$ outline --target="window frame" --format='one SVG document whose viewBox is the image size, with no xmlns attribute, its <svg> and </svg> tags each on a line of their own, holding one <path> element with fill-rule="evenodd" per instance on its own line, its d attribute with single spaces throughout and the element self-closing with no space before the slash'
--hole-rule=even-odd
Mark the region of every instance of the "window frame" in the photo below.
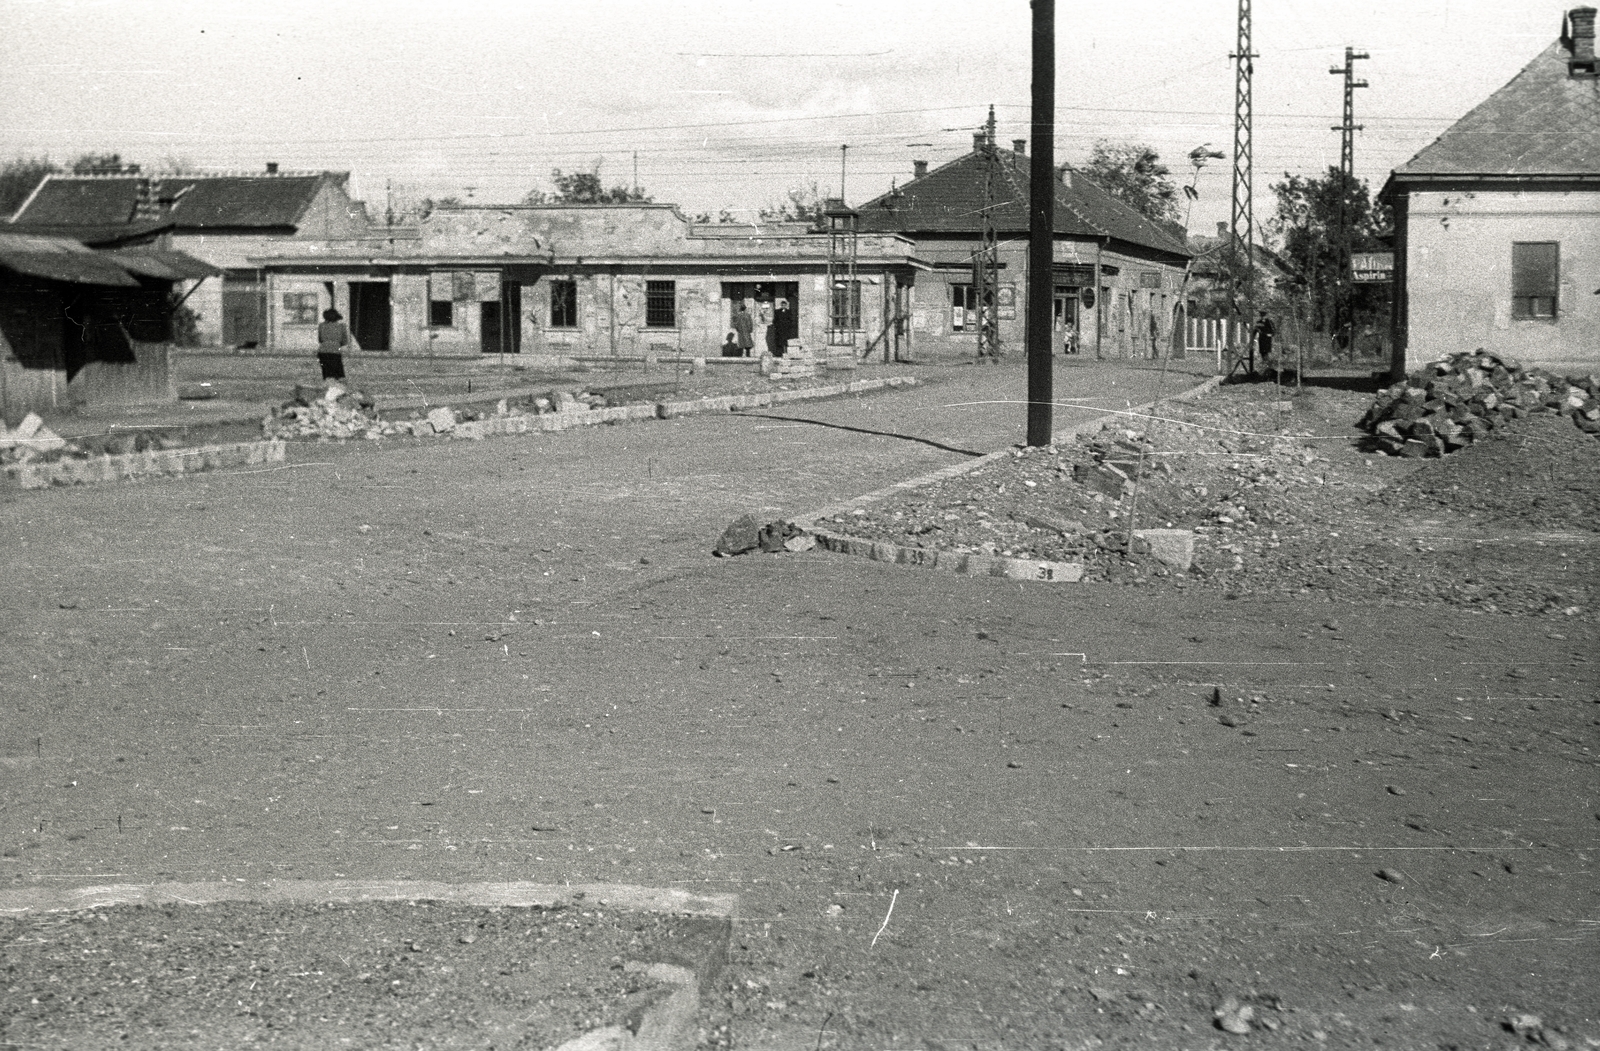
<svg viewBox="0 0 1600 1051">
<path fill-rule="evenodd" d="M 675 280 L 645 280 L 645 329 L 668 330 L 678 328 L 678 323 Z M 670 315 L 670 321 L 663 323 L 662 318 Z M 664 312 L 662 296 L 666 296 Z"/>
<path fill-rule="evenodd" d="M 830 328 L 839 331 L 859 332 L 863 330 L 862 319 L 862 288 L 863 282 L 859 280 L 839 279 L 834 288 L 830 289 L 829 306 L 829 314 Z M 837 309 L 839 296 L 843 293 L 846 297 L 843 325 L 837 324 L 842 317 Z"/>
<path fill-rule="evenodd" d="M 285 317 L 284 325 L 317 325 L 320 320 L 319 302 L 318 293 L 311 291 L 283 291 L 282 296 L 282 305 Z"/>
<path fill-rule="evenodd" d="M 1513 320 L 1524 321 L 1553 322 L 1558 319 L 1560 310 L 1560 241 L 1526 241 L 1512 243 L 1511 276 L 1511 316 Z M 1547 280 L 1530 281 L 1529 268 L 1537 264 L 1537 260 L 1519 265 L 1519 249 L 1542 249 L 1549 248 L 1550 259 Z M 1548 301 L 1548 312 L 1542 312 L 1539 308 L 1542 301 Z"/>
<path fill-rule="evenodd" d="M 575 278 L 552 278 L 549 283 L 549 295 L 548 328 L 566 330 L 579 327 L 579 317 L 577 295 L 577 282 Z"/>
</svg>

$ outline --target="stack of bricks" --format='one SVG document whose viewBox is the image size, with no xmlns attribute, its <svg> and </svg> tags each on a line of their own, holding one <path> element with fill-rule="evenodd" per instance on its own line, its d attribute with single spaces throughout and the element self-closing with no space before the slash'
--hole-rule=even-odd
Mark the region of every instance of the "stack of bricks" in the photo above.
<svg viewBox="0 0 1600 1051">
<path fill-rule="evenodd" d="M 798 340 L 790 340 L 784 356 L 779 358 L 764 354 L 761 361 L 761 372 L 773 381 L 814 377 L 817 372 L 817 363 L 810 351 Z"/>
</svg>

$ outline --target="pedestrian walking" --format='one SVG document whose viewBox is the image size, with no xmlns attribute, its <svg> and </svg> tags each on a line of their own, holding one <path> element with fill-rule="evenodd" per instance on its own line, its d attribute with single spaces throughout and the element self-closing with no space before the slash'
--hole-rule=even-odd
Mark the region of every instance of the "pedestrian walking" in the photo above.
<svg viewBox="0 0 1600 1051">
<path fill-rule="evenodd" d="M 346 378 L 341 350 L 350 344 L 349 330 L 342 320 L 342 315 L 335 309 L 330 308 L 323 312 L 323 320 L 317 328 L 319 362 L 323 380 L 340 380 Z"/>
<path fill-rule="evenodd" d="M 1275 324 L 1263 309 L 1259 314 L 1254 330 L 1258 358 L 1264 365 L 1270 360 L 1273 350 L 1275 331 Z"/>
</svg>

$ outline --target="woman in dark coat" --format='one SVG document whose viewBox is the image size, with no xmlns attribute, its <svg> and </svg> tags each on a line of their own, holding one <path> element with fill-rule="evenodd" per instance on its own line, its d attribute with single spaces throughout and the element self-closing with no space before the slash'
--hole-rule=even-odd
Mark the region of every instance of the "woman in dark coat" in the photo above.
<svg viewBox="0 0 1600 1051">
<path fill-rule="evenodd" d="M 317 333 L 319 346 L 318 355 L 323 380 L 336 380 L 346 378 L 342 357 L 342 349 L 350 343 L 349 330 L 342 320 L 342 315 L 335 309 L 330 308 L 323 313 L 323 322 L 318 325 Z"/>
</svg>

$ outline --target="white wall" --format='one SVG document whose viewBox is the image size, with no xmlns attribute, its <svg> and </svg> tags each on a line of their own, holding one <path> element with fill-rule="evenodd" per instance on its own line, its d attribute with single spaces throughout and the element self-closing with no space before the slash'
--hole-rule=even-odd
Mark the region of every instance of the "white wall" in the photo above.
<svg viewBox="0 0 1600 1051">
<path fill-rule="evenodd" d="M 1600 366 L 1600 218 L 1600 191 L 1494 191 L 1418 191 L 1410 194 L 1407 233 L 1408 340 L 1405 365 L 1408 371 L 1457 351 L 1484 348 L 1528 364 Z M 1513 241 L 1553 241 L 1559 244 L 1560 280 L 1556 320 L 1511 318 L 1511 266 Z"/>
</svg>

